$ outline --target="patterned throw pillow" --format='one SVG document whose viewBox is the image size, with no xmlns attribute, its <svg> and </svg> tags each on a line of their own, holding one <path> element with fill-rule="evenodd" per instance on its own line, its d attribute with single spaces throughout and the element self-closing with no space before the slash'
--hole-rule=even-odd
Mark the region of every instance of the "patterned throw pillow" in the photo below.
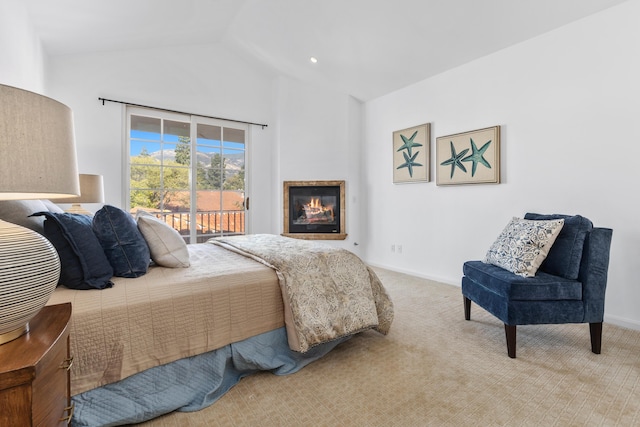
<svg viewBox="0 0 640 427">
<path fill-rule="evenodd" d="M 533 277 L 544 260 L 564 224 L 564 219 L 550 220 L 527 220 L 514 217 L 504 229 L 489 249 L 483 262 L 495 265 L 523 277 Z"/>
</svg>

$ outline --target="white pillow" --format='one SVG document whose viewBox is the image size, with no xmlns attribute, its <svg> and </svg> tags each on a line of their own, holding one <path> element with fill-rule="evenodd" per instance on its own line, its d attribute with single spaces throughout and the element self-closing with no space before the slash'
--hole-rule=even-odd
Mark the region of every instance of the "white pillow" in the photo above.
<svg viewBox="0 0 640 427">
<path fill-rule="evenodd" d="M 564 224 L 564 219 L 550 220 L 527 220 L 514 217 L 503 230 L 488 251 L 483 262 L 492 264 L 524 277 L 533 277 L 544 260 L 562 228 Z"/>
<path fill-rule="evenodd" d="M 150 249 L 151 259 L 157 264 L 161 266 L 174 268 L 181 267 L 189 267 L 190 265 L 188 249 L 184 240 L 180 234 L 174 229 L 161 220 L 150 214 L 140 210 L 137 214 L 137 224 Z"/>
</svg>

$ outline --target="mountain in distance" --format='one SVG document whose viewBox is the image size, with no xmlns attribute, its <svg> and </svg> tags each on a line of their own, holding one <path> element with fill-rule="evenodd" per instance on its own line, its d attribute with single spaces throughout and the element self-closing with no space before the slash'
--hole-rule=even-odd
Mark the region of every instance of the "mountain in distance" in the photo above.
<svg viewBox="0 0 640 427">
<path fill-rule="evenodd" d="M 235 154 L 225 154 L 225 163 L 228 173 L 236 173 L 240 171 L 245 161 L 244 153 L 239 153 Z M 149 156 L 159 161 L 161 160 L 163 152 L 165 160 L 175 161 L 175 150 L 166 149 L 162 151 L 156 151 L 149 154 Z M 197 160 L 200 165 L 205 166 L 210 166 L 212 157 L 213 157 L 214 153 L 207 153 L 197 152 Z"/>
</svg>

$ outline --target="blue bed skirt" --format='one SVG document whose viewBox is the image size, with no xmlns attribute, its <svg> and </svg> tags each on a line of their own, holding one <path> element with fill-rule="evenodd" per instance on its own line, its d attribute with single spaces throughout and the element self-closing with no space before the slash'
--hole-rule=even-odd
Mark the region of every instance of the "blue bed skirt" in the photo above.
<svg viewBox="0 0 640 427">
<path fill-rule="evenodd" d="M 325 355 L 347 338 L 320 345 L 303 354 L 290 350 L 287 342 L 286 331 L 283 327 L 213 351 L 149 369 L 117 382 L 73 396 L 71 401 L 76 405 L 71 426 L 116 426 L 143 422 L 173 411 L 195 411 L 209 406 L 221 397 L 243 377 L 259 371 L 270 371 L 277 375 L 291 374 Z"/>
</svg>

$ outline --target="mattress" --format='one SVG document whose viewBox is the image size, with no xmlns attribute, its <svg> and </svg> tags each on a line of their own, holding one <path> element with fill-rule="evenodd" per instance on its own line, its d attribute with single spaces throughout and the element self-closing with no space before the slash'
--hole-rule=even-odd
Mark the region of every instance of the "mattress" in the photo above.
<svg viewBox="0 0 640 427">
<path fill-rule="evenodd" d="M 223 347 L 227 345 L 284 326 L 282 297 L 276 273 L 270 268 L 243 256 L 214 245 L 205 243 L 188 245 L 191 264 L 189 268 L 169 268 L 152 266 L 147 274 L 138 278 L 113 278 L 113 288 L 101 290 L 73 290 L 58 286 L 47 304 L 72 303 L 73 311 L 70 325 L 71 353 L 74 357 L 74 367 L 71 371 L 71 391 L 72 395 L 121 380 L 146 369 Z"/>
</svg>

